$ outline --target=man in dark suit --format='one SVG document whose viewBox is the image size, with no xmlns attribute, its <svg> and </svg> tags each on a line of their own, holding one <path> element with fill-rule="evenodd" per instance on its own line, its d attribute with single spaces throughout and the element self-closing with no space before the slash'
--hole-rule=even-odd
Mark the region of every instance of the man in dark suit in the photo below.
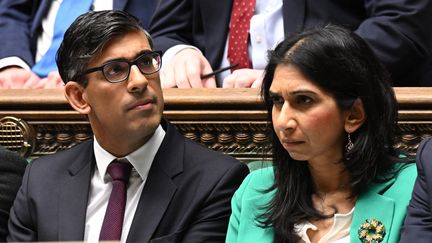
<svg viewBox="0 0 432 243">
<path fill-rule="evenodd" d="M 378 0 L 366 1 L 360 0 L 348 1 L 280 0 L 269 21 L 262 24 L 269 28 L 261 35 L 254 39 L 251 34 L 250 42 L 261 42 L 257 45 L 263 45 L 268 35 L 276 35 L 283 30 L 286 36 L 319 25 L 330 23 L 343 25 L 352 29 L 369 43 L 372 49 L 390 71 L 396 86 L 407 86 L 432 85 L 432 55 L 432 31 L 427 23 L 432 22 L 432 1 L 426 0 L 415 1 L 397 0 Z M 157 8 L 150 24 L 150 31 L 156 43 L 156 48 L 165 51 L 174 46 L 182 44 L 193 46 L 197 49 L 184 49 L 173 56 L 174 62 L 170 63 L 165 62 L 162 71 L 162 87 L 180 86 L 185 87 L 214 86 L 214 80 L 205 79 L 201 81 L 200 75 L 221 67 L 227 40 L 232 5 L 235 0 L 220 1 L 208 0 L 162 0 Z M 254 72 L 250 68 L 248 73 L 244 70 L 236 70 L 224 80 L 218 80 L 218 85 L 223 86 L 227 80 L 233 87 L 251 87 L 260 73 Z M 256 0 L 256 6 L 262 9 L 255 9 L 255 14 L 261 14 L 265 16 L 268 7 L 267 3 L 272 1 Z M 283 18 L 283 27 L 279 31 L 276 24 L 279 18 Z M 252 69 L 264 69 L 261 66 L 257 67 L 252 59 Z M 259 51 L 263 54 L 258 60 L 266 58 L 265 51 Z M 263 23 L 261 18 L 256 20 L 258 26 Z M 271 42 L 267 48 L 274 48 Z M 277 39 L 273 41 L 277 43 L 281 39 Z M 251 28 L 251 33 L 257 28 Z M 256 54 L 250 54 L 251 58 Z M 276 29 L 276 33 L 271 33 Z"/>
<path fill-rule="evenodd" d="M 418 176 L 415 183 L 411 200 L 408 209 L 408 211 L 402 231 L 400 243 L 410 243 L 414 242 L 419 243 L 427 243 L 432 242 L 432 136 L 422 141 L 417 150 L 416 157 Z"/>
<path fill-rule="evenodd" d="M 4 148 L 0 146 L 0 212 L 0 242 L 5 242 L 7 234 L 7 224 L 9 217 L 9 213 L 18 190 L 20 188 L 23 174 L 25 169 L 27 165 L 27 161 L 15 153 Z"/>
<path fill-rule="evenodd" d="M 0 36 L 2 36 L 2 45 L 0 49 L 0 87 L 7 88 L 31 88 L 54 87 L 63 84 L 57 73 L 53 72 L 47 77 L 40 77 L 30 70 L 35 64 L 37 52 L 41 55 L 49 46 L 48 36 L 54 33 L 49 34 L 49 30 L 54 25 L 54 21 L 57 11 L 56 9 L 60 4 L 58 0 L 0 0 Z M 144 28 L 147 28 L 150 19 L 156 6 L 158 0 L 113 0 L 111 3 L 104 0 L 93 0 L 92 10 L 107 9 L 124 10 L 134 15 L 139 18 Z M 76 6 L 82 2 L 75 2 Z"/>
<path fill-rule="evenodd" d="M 140 26 L 134 17 L 120 11 L 88 12 L 79 17 L 67 31 L 57 56 L 57 63 L 62 80 L 69 80 L 65 85 L 65 96 L 76 111 L 87 115 L 95 138 L 69 150 L 37 159 L 31 162 L 24 176 L 23 185 L 18 194 L 11 212 L 8 241 L 66 241 L 83 240 L 91 242 L 98 241 L 111 189 L 111 176 L 105 173 L 117 158 L 125 158 L 133 167 L 129 181 L 121 237 L 121 242 L 224 242 L 230 211 L 230 200 L 234 192 L 248 172 L 247 166 L 228 156 L 212 151 L 181 136 L 172 125 L 161 119 L 163 108 L 163 99 L 158 72 L 161 64 L 159 52 L 153 51 L 152 39 Z"/>
</svg>

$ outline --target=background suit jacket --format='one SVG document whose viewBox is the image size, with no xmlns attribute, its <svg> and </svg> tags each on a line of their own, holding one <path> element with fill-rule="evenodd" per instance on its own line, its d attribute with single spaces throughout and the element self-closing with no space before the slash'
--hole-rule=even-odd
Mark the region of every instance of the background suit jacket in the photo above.
<svg viewBox="0 0 432 243">
<path fill-rule="evenodd" d="M 384 63 L 391 72 L 396 84 L 401 86 L 432 85 L 432 32 L 428 24 L 432 22 L 432 1 L 428 0 L 411 1 L 407 0 L 372 0 L 368 1 L 358 0 L 327 0 L 323 1 L 305 0 L 283 0 L 283 15 L 285 35 L 288 36 L 300 31 L 319 25 L 330 23 L 341 24 L 355 30 L 362 38 L 366 40 L 377 55 Z M 189 44 L 198 47 L 209 61 L 213 69 L 219 69 L 227 37 L 232 4 L 233 0 L 216 1 L 212 0 L 162 0 L 157 8 L 150 24 L 150 32 L 154 40 L 156 49 L 165 50 L 177 44 Z"/>
<path fill-rule="evenodd" d="M 373 184 L 363 193 L 359 195 L 356 202 L 352 221 L 350 229 L 350 243 L 362 243 L 359 239 L 358 232 L 360 225 L 366 222 L 366 219 L 376 219 L 382 222 L 386 231 L 382 243 L 394 243 L 398 242 L 400 235 L 400 229 L 406 214 L 406 209 L 410 199 L 413 186 L 416 176 L 416 168 L 414 164 L 409 164 L 401 170 L 400 170 L 396 177 L 386 182 Z M 250 173 L 232 199 L 232 214 L 230 221 L 226 242 L 229 243 L 247 243 L 252 242 L 269 243 L 273 243 L 274 233 L 272 228 L 263 229 L 257 225 L 256 217 L 264 212 L 262 207 L 273 198 L 274 192 L 264 192 L 264 190 L 270 187 L 274 181 L 273 167 L 267 167 Z"/>
<path fill-rule="evenodd" d="M 163 123 L 166 135 L 155 157 L 137 207 L 127 240 L 127 242 L 224 242 L 230 211 L 230 199 L 248 172 L 247 166 L 231 157 L 212 151 L 181 136 L 171 124 Z M 18 193 L 11 212 L 8 241 L 20 242 L 35 241 L 68 241 L 83 240 L 90 181 L 95 165 L 92 139 L 65 151 L 38 159 L 30 163 L 24 175 L 23 185 Z"/>
<path fill-rule="evenodd" d="M 15 153 L 4 148 L 0 146 L 0 242 L 6 241 L 7 229 L 7 224 L 9 217 L 9 213 L 18 190 L 20 188 L 23 174 L 27 165 L 28 164 L 26 160 Z"/>
<path fill-rule="evenodd" d="M 413 194 L 408 209 L 407 218 L 406 218 L 400 243 L 410 243 L 414 242 L 419 243 L 428 243 L 432 242 L 432 137 L 429 137 L 421 142 L 417 150 L 417 163 L 418 177 L 415 183 Z"/>
<path fill-rule="evenodd" d="M 34 66 L 37 41 L 38 35 L 42 28 L 42 20 L 47 14 L 52 0 L 0 0 L 0 34 L 1 38 L 0 55 L 0 59 L 11 56 L 16 56 L 22 59 L 31 67 Z M 113 9 L 120 10 L 124 10 L 138 17 L 145 28 L 147 28 L 150 19 L 156 6 L 158 0 L 113 0 Z"/>
</svg>

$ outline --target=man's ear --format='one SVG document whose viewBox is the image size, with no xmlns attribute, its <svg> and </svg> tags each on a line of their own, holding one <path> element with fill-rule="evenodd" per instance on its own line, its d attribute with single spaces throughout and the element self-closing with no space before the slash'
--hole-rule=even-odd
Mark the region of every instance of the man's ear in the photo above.
<svg viewBox="0 0 432 243">
<path fill-rule="evenodd" d="M 348 133 L 352 133 L 356 131 L 359 127 L 361 127 L 366 120 L 367 116 L 365 112 L 362 100 L 358 97 L 354 102 L 350 109 L 347 111 L 345 121 L 345 131 Z"/>
<path fill-rule="evenodd" d="M 64 88 L 64 93 L 66 98 L 72 107 L 77 111 L 82 114 L 89 114 L 91 110 L 91 108 L 86 99 L 85 96 L 84 91 L 85 93 L 85 88 L 76 82 L 72 81 L 68 81 L 70 82 L 67 82 Z"/>
</svg>

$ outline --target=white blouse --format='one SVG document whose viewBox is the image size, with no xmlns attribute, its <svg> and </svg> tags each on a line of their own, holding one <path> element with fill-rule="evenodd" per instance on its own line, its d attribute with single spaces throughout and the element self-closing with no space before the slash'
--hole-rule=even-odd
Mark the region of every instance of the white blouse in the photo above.
<svg viewBox="0 0 432 243">
<path fill-rule="evenodd" d="M 333 219 L 333 224 L 329 232 L 327 232 L 317 243 L 324 243 L 328 242 L 337 243 L 350 243 L 350 227 L 352 222 L 354 207 L 351 211 L 345 214 L 335 214 Z M 295 226 L 295 230 L 301 239 L 298 243 L 311 243 L 307 233 L 308 230 L 317 230 L 316 226 L 309 222 L 304 222 Z"/>
</svg>

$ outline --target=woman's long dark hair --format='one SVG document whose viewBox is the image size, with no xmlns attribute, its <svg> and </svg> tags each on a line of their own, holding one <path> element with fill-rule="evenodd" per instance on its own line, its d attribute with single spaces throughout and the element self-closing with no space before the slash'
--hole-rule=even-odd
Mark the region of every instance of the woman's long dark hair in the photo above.
<svg viewBox="0 0 432 243">
<path fill-rule="evenodd" d="M 266 207 L 266 212 L 257 219 L 261 223 L 261 227 L 273 227 L 275 231 L 275 242 L 297 242 L 298 238 L 293 226 L 308 219 L 321 219 L 329 216 L 323 215 L 314 208 L 312 201 L 312 195 L 315 191 L 306 162 L 293 160 L 282 146 L 275 133 L 271 119 L 273 105 L 269 93 L 275 70 L 278 65 L 293 65 L 314 83 L 334 96 L 340 110 L 348 110 L 357 98 L 361 99 L 367 117 L 364 124 L 350 136 L 355 145 L 349 153 L 342 148 L 343 154 L 343 161 L 345 168 L 350 175 L 350 187 L 354 197 L 367 188 L 370 182 L 394 177 L 393 170 L 398 154 L 394 149 L 397 118 L 397 104 L 388 73 L 364 40 L 350 30 L 334 25 L 328 25 L 321 28 L 308 31 L 284 40 L 274 50 L 269 53 L 269 62 L 266 68 L 261 92 L 268 112 L 272 138 L 275 181 L 269 191 L 275 190 L 275 195 L 273 199 Z"/>
</svg>

